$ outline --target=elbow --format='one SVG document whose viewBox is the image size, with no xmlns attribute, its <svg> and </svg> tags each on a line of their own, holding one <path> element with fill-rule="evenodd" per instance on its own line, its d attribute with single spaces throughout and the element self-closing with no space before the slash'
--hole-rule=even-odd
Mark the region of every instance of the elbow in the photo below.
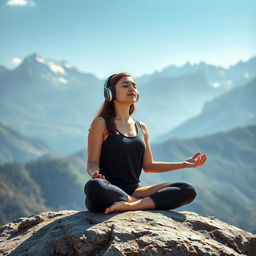
<svg viewBox="0 0 256 256">
<path fill-rule="evenodd" d="M 151 165 L 144 165 L 143 168 L 144 172 L 146 173 L 150 172 L 151 168 Z"/>
</svg>

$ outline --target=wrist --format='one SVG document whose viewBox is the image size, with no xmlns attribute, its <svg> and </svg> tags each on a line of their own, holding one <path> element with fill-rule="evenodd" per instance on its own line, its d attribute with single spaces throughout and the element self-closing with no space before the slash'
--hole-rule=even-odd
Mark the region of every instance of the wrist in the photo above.
<svg viewBox="0 0 256 256">
<path fill-rule="evenodd" d="M 183 169 L 185 168 L 189 168 L 190 167 L 184 160 L 181 164 L 181 165 Z"/>
<path fill-rule="evenodd" d="M 91 177 L 92 177 L 93 171 L 89 172 L 91 171 L 87 171 L 88 175 Z"/>
</svg>

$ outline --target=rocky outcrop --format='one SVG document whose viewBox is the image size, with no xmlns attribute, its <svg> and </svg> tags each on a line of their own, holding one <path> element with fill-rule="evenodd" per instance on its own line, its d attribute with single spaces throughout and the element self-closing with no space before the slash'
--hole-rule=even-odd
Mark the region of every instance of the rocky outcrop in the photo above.
<svg viewBox="0 0 256 256">
<path fill-rule="evenodd" d="M 25 218 L 20 218 L 2 227 L 0 231 L 0 255 L 36 256 L 65 255 L 71 256 L 86 255 L 190 255 L 256 255 L 256 235 L 245 231 L 210 216 L 204 216 L 191 212 L 184 211 L 180 212 L 157 210 L 145 210 L 141 211 L 131 211 L 114 213 L 106 215 L 102 213 L 93 213 L 86 211 L 71 211 L 45 212 Z"/>
</svg>

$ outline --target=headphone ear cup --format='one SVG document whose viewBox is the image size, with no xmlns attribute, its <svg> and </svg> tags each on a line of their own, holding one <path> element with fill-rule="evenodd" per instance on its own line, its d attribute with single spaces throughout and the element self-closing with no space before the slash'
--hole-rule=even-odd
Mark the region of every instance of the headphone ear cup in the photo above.
<svg viewBox="0 0 256 256">
<path fill-rule="evenodd" d="M 104 96 L 105 100 L 110 101 L 114 100 L 115 98 L 116 93 L 115 92 L 115 88 L 111 87 L 113 86 L 108 86 L 109 82 L 113 76 L 117 75 L 115 74 L 114 74 L 107 78 L 104 84 Z"/>
<path fill-rule="evenodd" d="M 112 96 L 112 100 L 115 100 L 116 98 L 116 94 L 115 87 L 111 86 L 108 88 L 110 88 Z"/>
<path fill-rule="evenodd" d="M 104 96 L 107 101 L 111 101 L 115 99 L 115 87 L 114 89 L 111 85 L 110 87 L 105 87 L 104 90 Z"/>
<path fill-rule="evenodd" d="M 112 100 L 112 93 L 110 89 L 110 88 L 105 87 L 104 90 L 104 96 L 105 100 L 110 101 Z"/>
</svg>

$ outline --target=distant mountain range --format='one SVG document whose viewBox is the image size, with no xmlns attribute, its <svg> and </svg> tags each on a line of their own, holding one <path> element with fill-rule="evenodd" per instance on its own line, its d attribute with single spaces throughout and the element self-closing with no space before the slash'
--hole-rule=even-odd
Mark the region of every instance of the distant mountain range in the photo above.
<svg viewBox="0 0 256 256">
<path fill-rule="evenodd" d="M 103 81 L 92 74 L 82 72 L 63 61 L 59 62 L 54 60 L 44 58 L 37 54 L 31 54 L 16 68 L 11 71 L 0 65 L 0 120 L 9 127 L 17 130 L 26 136 L 40 138 L 56 151 L 62 154 L 69 154 L 87 146 L 87 131 L 94 115 L 100 107 L 104 100 L 103 93 Z M 240 62 L 228 69 L 217 67 L 203 63 L 191 65 L 189 63 L 181 67 L 170 66 L 159 72 L 137 78 L 138 87 L 141 94 L 140 100 L 137 104 L 137 110 L 134 117 L 148 124 L 152 140 L 161 134 L 165 133 L 199 114 L 206 102 L 248 82 L 256 76 L 256 56 L 245 62 Z"/>
<path fill-rule="evenodd" d="M 256 215 L 256 203 L 255 196 L 256 190 L 255 186 L 256 178 L 256 126 L 239 127 L 228 131 L 187 139 L 173 139 L 157 144 L 152 144 L 152 149 L 154 160 L 166 162 L 177 162 L 182 161 L 198 152 L 202 154 L 207 153 L 208 159 L 204 165 L 198 168 L 177 170 L 173 172 L 167 172 L 159 174 L 145 174 L 155 178 L 161 178 L 161 182 L 176 182 L 183 181 L 191 183 L 197 188 L 197 199 L 192 203 L 185 207 L 186 210 L 198 212 L 202 214 L 217 216 L 222 220 L 232 223 L 256 233 L 256 225 L 255 221 Z"/>
<path fill-rule="evenodd" d="M 194 185 L 197 191 L 197 198 L 193 203 L 176 209 L 180 211 L 185 210 L 194 211 L 202 214 L 215 216 L 220 219 L 252 232 L 256 231 L 255 219 L 256 215 L 255 186 L 256 178 L 255 174 L 256 170 L 256 125 L 242 128 L 238 128 L 225 132 L 221 132 L 201 137 L 186 139 L 173 139 L 157 144 L 152 144 L 153 157 L 155 161 L 180 162 L 198 152 L 207 153 L 208 159 L 204 165 L 198 168 L 185 169 L 156 174 L 142 172 L 140 179 L 143 186 L 168 182 L 188 182 Z M 57 210 L 68 209 L 80 210 L 85 208 L 83 187 L 90 177 L 86 174 L 86 152 L 82 150 L 72 155 L 64 157 L 42 157 L 36 160 L 21 164 L 15 163 L 0 164 L 0 224 L 6 223 L 15 218 L 32 214 L 47 209 Z"/>
<path fill-rule="evenodd" d="M 209 134 L 220 131 L 225 131 L 240 126 L 247 126 L 252 124 L 256 124 L 256 103 L 255 99 L 256 91 L 256 78 L 255 78 L 243 86 L 237 87 L 221 95 L 216 97 L 210 101 L 206 102 L 200 114 L 184 122 L 170 131 L 154 139 L 154 142 L 160 142 L 165 141 L 171 138 L 187 138 Z"/>
<path fill-rule="evenodd" d="M 37 158 L 46 154 L 56 154 L 58 153 L 53 151 L 47 144 L 42 141 L 36 138 L 32 138 L 21 135 L 20 133 L 8 127 L 0 122 L 0 163 L 9 162 L 26 162 L 30 160 L 33 160 Z"/>
<path fill-rule="evenodd" d="M 255 75 L 256 58 L 254 57 L 246 61 L 241 61 L 227 68 L 219 67 L 221 66 L 210 65 L 202 61 L 197 64 L 192 64 L 188 62 L 182 66 L 178 66 L 172 65 L 166 67 L 161 71 L 157 72 L 157 71 L 151 74 L 145 75 L 137 79 L 140 83 L 144 83 L 154 79 L 164 78 L 169 77 L 176 77 L 183 76 L 187 74 L 200 73 L 204 76 L 211 87 L 216 88 L 223 88 L 223 90 L 228 90 L 234 88 L 243 84 L 247 81 L 253 79 Z"/>
<path fill-rule="evenodd" d="M 182 67 L 170 66 L 159 72 L 136 78 L 141 97 L 137 105 L 138 110 L 134 115 L 135 119 L 145 122 L 149 128 L 152 150 L 155 161 L 180 162 L 198 152 L 207 153 L 208 159 L 204 166 L 194 169 L 188 169 L 158 174 L 141 173 L 141 186 L 160 183 L 184 181 L 192 183 L 197 188 L 197 198 L 193 203 L 178 209 L 195 211 L 201 214 L 211 215 L 249 231 L 255 232 L 256 202 L 254 198 L 256 177 L 256 132 L 255 103 L 254 99 L 256 84 L 256 56 L 245 62 L 240 62 L 227 69 L 202 63 L 192 65 L 188 63 Z M 103 81 L 92 74 L 81 72 L 67 63 L 43 58 L 36 53 L 26 57 L 16 69 L 10 70 L 0 65 L 0 225 L 16 218 L 51 209 L 56 210 L 69 209 L 84 210 L 83 186 L 90 177 L 86 173 L 87 151 L 87 131 L 92 118 L 103 102 Z"/>
</svg>

